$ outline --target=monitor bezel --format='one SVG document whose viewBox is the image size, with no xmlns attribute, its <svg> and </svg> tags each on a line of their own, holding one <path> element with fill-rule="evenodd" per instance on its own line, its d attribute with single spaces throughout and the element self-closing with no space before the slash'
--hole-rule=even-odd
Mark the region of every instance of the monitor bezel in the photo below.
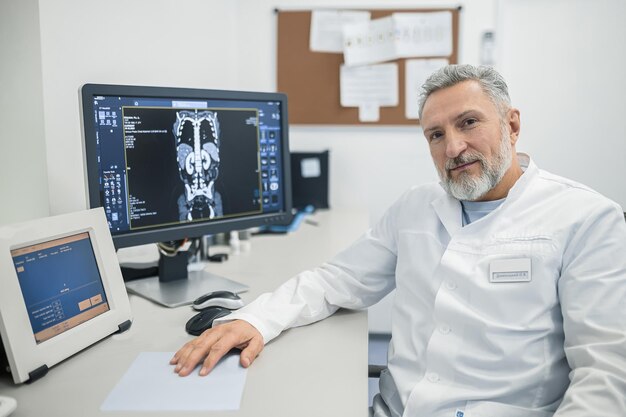
<svg viewBox="0 0 626 417">
<path fill-rule="evenodd" d="M 158 98 L 168 98 L 200 100 L 280 101 L 281 113 L 281 143 L 282 181 L 284 200 L 284 211 L 272 213 L 219 219 L 212 221 L 174 225 L 150 230 L 132 231 L 117 235 L 112 233 L 115 248 L 134 246 L 151 243 L 197 237 L 274 224 L 288 224 L 292 218 L 292 199 L 287 100 L 287 95 L 279 93 L 166 87 L 102 84 L 85 84 L 80 88 L 83 155 L 84 161 L 87 208 L 103 207 L 99 191 L 99 177 L 97 156 L 93 102 L 93 96 L 116 96 Z"/>
</svg>

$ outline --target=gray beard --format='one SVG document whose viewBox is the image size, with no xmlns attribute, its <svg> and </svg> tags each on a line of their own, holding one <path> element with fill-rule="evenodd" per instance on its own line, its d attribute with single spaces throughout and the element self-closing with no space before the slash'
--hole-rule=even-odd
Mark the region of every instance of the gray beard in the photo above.
<svg viewBox="0 0 626 417">
<path fill-rule="evenodd" d="M 499 151 L 495 156 L 492 164 L 481 154 L 477 152 L 468 152 L 446 162 L 444 171 L 437 169 L 443 187 L 448 194 L 459 200 L 475 201 L 481 198 L 496 186 L 501 180 L 511 165 L 512 159 L 512 147 L 509 141 L 508 133 L 504 126 L 501 130 L 501 141 Z M 461 172 L 457 179 L 454 180 L 448 176 L 447 170 L 472 161 L 478 161 L 481 166 L 481 174 L 477 177 L 465 172 Z"/>
</svg>

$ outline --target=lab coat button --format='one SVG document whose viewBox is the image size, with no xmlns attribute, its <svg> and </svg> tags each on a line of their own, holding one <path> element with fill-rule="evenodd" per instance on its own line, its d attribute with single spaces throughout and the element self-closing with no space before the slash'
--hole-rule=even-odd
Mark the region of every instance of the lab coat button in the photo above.
<svg viewBox="0 0 626 417">
<path fill-rule="evenodd" d="M 439 375 L 436 373 L 428 373 L 427 376 L 426 375 L 428 381 L 432 383 L 436 383 L 439 382 Z"/>
<path fill-rule="evenodd" d="M 439 327 L 439 329 L 440 333 L 445 335 L 446 334 L 450 333 L 451 329 L 451 328 L 445 325 L 443 325 Z"/>
<path fill-rule="evenodd" d="M 457 286 L 454 282 L 448 281 L 447 281 L 445 285 L 448 290 L 454 290 L 458 287 Z"/>
</svg>

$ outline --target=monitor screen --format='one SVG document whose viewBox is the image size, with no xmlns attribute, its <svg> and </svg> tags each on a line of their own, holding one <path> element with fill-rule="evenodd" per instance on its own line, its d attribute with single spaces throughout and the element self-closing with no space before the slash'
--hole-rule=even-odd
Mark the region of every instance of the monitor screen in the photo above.
<svg viewBox="0 0 626 417">
<path fill-rule="evenodd" d="M 100 85 L 89 84 L 82 87 L 84 133 L 89 203 L 91 207 L 103 206 L 116 247 L 193 237 L 289 220 L 291 209 L 291 197 L 286 100 L 283 94 L 147 87 Z"/>
<path fill-rule="evenodd" d="M 37 344 L 41 343 L 109 310 L 108 303 L 88 232 L 87 232 L 11 250 L 11 254 L 35 339 Z"/>
</svg>

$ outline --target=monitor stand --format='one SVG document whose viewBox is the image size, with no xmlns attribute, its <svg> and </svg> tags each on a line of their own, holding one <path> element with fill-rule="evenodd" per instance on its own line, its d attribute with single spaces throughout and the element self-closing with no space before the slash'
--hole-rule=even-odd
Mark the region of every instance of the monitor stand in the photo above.
<svg viewBox="0 0 626 417">
<path fill-rule="evenodd" d="M 224 290 L 239 293 L 247 291 L 249 287 L 245 285 L 206 271 L 205 269 L 197 270 L 195 263 L 188 264 L 188 256 L 181 252 L 178 256 L 172 257 L 160 255 L 159 264 L 159 276 L 152 277 L 126 282 L 126 288 L 130 292 L 167 307 L 177 307 L 190 304 L 198 297 L 210 292 Z"/>
</svg>

